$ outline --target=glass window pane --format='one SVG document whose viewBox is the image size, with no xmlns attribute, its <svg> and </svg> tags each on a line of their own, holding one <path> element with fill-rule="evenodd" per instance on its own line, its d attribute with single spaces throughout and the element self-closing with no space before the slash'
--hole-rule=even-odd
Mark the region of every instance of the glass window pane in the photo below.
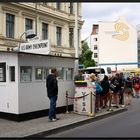
<svg viewBox="0 0 140 140">
<path fill-rule="evenodd" d="M 20 81 L 23 82 L 28 82 L 32 81 L 32 67 L 28 66 L 21 66 L 20 69 Z"/>
<path fill-rule="evenodd" d="M 69 28 L 69 42 L 70 48 L 74 47 L 74 35 L 73 28 Z"/>
<path fill-rule="evenodd" d="M 43 78 L 43 68 L 35 68 L 35 80 L 42 80 Z"/>
<path fill-rule="evenodd" d="M 6 63 L 0 63 L 0 82 L 6 82 Z"/>
<path fill-rule="evenodd" d="M 66 71 L 66 80 L 73 80 L 73 68 L 67 68 Z"/>
<path fill-rule="evenodd" d="M 44 68 L 44 78 L 45 80 L 50 73 L 51 75 L 51 68 Z"/>
<path fill-rule="evenodd" d="M 14 38 L 14 24 L 15 16 L 11 14 L 7 13 L 6 16 L 6 37 L 10 38 Z"/>
<path fill-rule="evenodd" d="M 58 74 L 58 79 L 62 79 L 63 81 L 64 77 L 64 68 L 57 68 Z"/>
<path fill-rule="evenodd" d="M 61 46 L 61 40 L 62 28 L 60 27 L 56 27 L 56 32 L 57 42 L 57 46 Z"/>
<path fill-rule="evenodd" d="M 15 81 L 15 66 L 11 66 L 9 67 L 10 73 L 10 81 Z"/>
<path fill-rule="evenodd" d="M 42 38 L 43 40 L 48 39 L 48 24 L 44 23 L 42 23 Z"/>
<path fill-rule="evenodd" d="M 25 21 L 25 29 L 26 31 L 33 28 L 33 20 L 31 19 L 26 18 Z"/>
</svg>

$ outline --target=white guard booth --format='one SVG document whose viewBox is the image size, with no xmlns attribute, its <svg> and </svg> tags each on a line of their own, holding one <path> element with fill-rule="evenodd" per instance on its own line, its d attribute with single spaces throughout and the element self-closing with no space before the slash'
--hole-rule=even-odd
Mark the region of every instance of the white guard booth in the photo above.
<svg viewBox="0 0 140 140">
<path fill-rule="evenodd" d="M 51 68 L 57 67 L 56 68 L 58 69 L 60 76 L 59 74 L 58 81 L 58 87 L 59 89 L 57 107 L 63 112 L 66 108 L 66 91 L 69 91 L 69 95 L 73 97 L 74 96 L 75 88 L 73 80 L 74 75 L 75 59 L 74 57 L 52 56 L 54 55 L 40 53 L 40 54 L 28 52 L 18 52 L 10 51 L 8 52 L 4 51 L 0 51 L 0 113 L 9 113 L 9 114 L 17 117 L 14 117 L 20 119 L 20 116 L 24 116 L 24 114 L 28 114 L 26 116 L 30 113 L 37 112 L 37 115 L 41 114 L 44 110 L 45 111 L 49 109 L 49 100 L 47 96 L 46 83 L 46 77 L 50 72 Z M 21 49 L 31 48 L 31 46 L 25 46 L 20 48 L 23 48 Z M 68 103 L 73 106 L 73 100 Z M 47 112 L 43 113 L 47 116 Z M 35 44 L 36 49 L 38 48 Z"/>
<path fill-rule="evenodd" d="M 95 86 L 76 86 L 75 89 L 74 104 L 74 112 L 82 115 L 87 115 L 91 116 L 89 115 L 94 116 L 95 114 L 95 98 L 96 100 L 95 95 Z"/>
</svg>

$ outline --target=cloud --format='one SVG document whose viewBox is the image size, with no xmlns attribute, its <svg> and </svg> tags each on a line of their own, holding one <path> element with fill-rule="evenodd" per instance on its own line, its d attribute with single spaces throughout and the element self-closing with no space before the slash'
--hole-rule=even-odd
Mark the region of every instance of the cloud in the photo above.
<svg viewBox="0 0 140 140">
<path fill-rule="evenodd" d="M 140 7 L 140 3 L 82 3 L 82 19 L 86 21 L 85 22 L 82 29 L 82 39 L 84 39 L 91 34 L 92 26 L 93 24 L 98 22 L 99 21 L 114 21 L 118 20 L 120 16 L 124 16 L 129 23 L 134 26 L 137 26 L 135 25 L 140 24 Z"/>
</svg>

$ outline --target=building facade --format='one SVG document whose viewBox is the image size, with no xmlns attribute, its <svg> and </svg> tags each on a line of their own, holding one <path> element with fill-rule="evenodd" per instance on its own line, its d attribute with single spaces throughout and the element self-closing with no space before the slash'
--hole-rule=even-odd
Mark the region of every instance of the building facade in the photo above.
<svg viewBox="0 0 140 140">
<path fill-rule="evenodd" d="M 6 52 L 7 48 L 10 48 L 17 47 L 20 42 L 25 42 L 27 41 L 24 35 L 21 39 L 21 35 L 26 31 L 32 29 L 36 34 L 39 38 L 40 40 L 44 40 L 48 39 L 50 41 L 51 47 L 51 54 L 53 55 L 66 56 L 75 56 L 75 11 L 75 7 L 76 3 L 59 3 L 61 2 L 51 3 L 46 2 L 44 3 L 19 3 L 14 2 L 10 3 L 0 3 L 0 18 L 2 22 L 0 24 L 0 50 L 5 50 Z M 83 25 L 81 14 L 81 3 L 78 3 L 78 33 L 79 41 L 78 39 L 79 44 L 77 45 L 80 45 L 82 23 Z"/>
<path fill-rule="evenodd" d="M 97 65 L 106 64 L 114 64 L 114 68 L 115 68 L 115 64 L 118 65 L 118 68 L 133 67 L 137 67 L 137 65 L 126 65 L 126 63 L 134 63 L 138 62 L 137 55 L 137 34 L 136 29 L 127 22 L 124 17 L 120 17 L 119 20 L 113 22 L 109 22 L 99 21 L 97 24 L 93 24 L 93 27 L 91 37 L 90 47 L 93 52 L 93 58 L 96 62 Z"/>
<path fill-rule="evenodd" d="M 137 41 L 138 47 L 137 45 L 138 49 L 138 62 L 140 63 L 140 24 L 136 26 L 137 32 Z M 140 65 L 139 63 L 138 66 L 140 69 Z"/>
</svg>

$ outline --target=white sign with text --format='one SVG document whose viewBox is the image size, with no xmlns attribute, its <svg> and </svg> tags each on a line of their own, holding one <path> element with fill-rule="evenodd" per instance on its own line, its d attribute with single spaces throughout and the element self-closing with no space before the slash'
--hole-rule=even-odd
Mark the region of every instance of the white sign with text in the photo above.
<svg viewBox="0 0 140 140">
<path fill-rule="evenodd" d="M 27 43 L 21 43 L 20 46 L 20 52 L 32 53 L 41 54 L 50 54 L 50 41 L 48 40 L 42 40 L 40 41 L 35 41 Z"/>
</svg>

